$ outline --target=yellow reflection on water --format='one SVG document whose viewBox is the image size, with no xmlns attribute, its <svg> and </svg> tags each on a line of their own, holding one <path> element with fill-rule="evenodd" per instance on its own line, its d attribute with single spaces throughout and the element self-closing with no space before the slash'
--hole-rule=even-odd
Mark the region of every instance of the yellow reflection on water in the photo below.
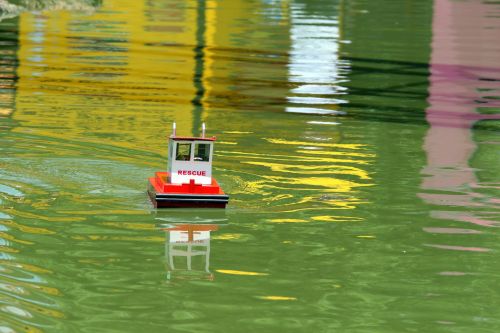
<svg viewBox="0 0 500 333">
<path fill-rule="evenodd" d="M 258 296 L 257 298 L 265 300 L 278 301 L 294 301 L 298 299 L 296 297 L 282 296 L 277 296 L 271 295 L 269 296 Z"/>
<path fill-rule="evenodd" d="M 300 219 L 271 219 L 267 220 L 270 222 L 277 223 L 302 223 L 315 221 L 318 222 L 358 222 L 363 220 L 362 218 L 356 217 L 337 216 L 331 215 L 319 215 L 317 216 L 312 216 L 310 220 Z"/>
<path fill-rule="evenodd" d="M 156 228 L 155 225 L 147 223 L 139 223 L 119 222 L 103 222 L 100 224 L 107 226 L 112 226 L 120 229 L 139 230 L 152 230 Z"/>
<path fill-rule="evenodd" d="M 255 132 L 243 131 L 225 131 L 222 133 L 229 134 L 251 134 Z"/>
<path fill-rule="evenodd" d="M 35 273 L 40 273 L 45 274 L 49 273 L 52 274 L 53 272 L 47 269 L 34 265 L 24 263 L 4 261 L 0 261 L 3 265 L 9 266 L 14 266 L 17 268 L 22 268 L 23 270 Z"/>
<path fill-rule="evenodd" d="M 288 182 L 292 184 L 303 185 L 315 186 L 320 187 L 325 187 L 324 192 L 350 192 L 353 188 L 361 186 L 369 186 L 372 184 L 361 184 L 351 181 L 339 179 L 323 177 L 303 177 L 305 178 L 289 179 L 288 178 Z"/>
<path fill-rule="evenodd" d="M 31 213 L 26 211 L 22 211 L 15 209 L 9 209 L 5 211 L 9 213 L 10 214 L 19 217 L 34 219 L 38 219 L 51 222 L 74 222 L 83 221 L 86 219 L 82 217 L 72 216 L 66 216 L 62 217 L 54 216 L 48 216 L 40 214 Z"/>
<path fill-rule="evenodd" d="M 193 81 L 193 72 L 196 66 L 194 48 L 196 41 L 197 22 L 196 11 L 182 6 L 167 9 L 170 15 L 165 15 L 165 4 L 155 2 L 137 1 L 129 2 L 126 10 L 119 10 L 119 0 L 104 1 L 104 6 L 91 15 L 85 15 L 68 12 L 47 12 L 42 15 L 29 13 L 21 14 L 19 23 L 20 35 L 18 81 L 16 99 L 17 109 L 13 117 L 32 129 L 32 133 L 66 140 L 77 137 L 79 141 L 107 143 L 124 147 L 157 150 L 157 145 L 146 146 L 147 139 L 155 134 L 144 130 L 144 125 L 171 122 L 173 113 L 179 128 L 190 132 L 193 125 L 191 98 L 197 93 Z M 119 140 L 108 134 L 120 133 Z"/>
<path fill-rule="evenodd" d="M 136 236 L 113 236 L 91 235 L 85 235 L 87 236 L 79 235 L 71 236 L 72 239 L 82 241 L 88 240 L 93 241 L 123 241 L 146 242 L 162 242 L 165 240 L 161 237 L 153 236 L 142 236 L 144 237 Z"/>
<path fill-rule="evenodd" d="M 307 220 L 301 219 L 269 219 L 269 222 L 280 223 L 301 223 L 308 222 Z"/>
<path fill-rule="evenodd" d="M 314 216 L 311 218 L 313 221 L 330 222 L 352 222 L 357 220 L 349 217 L 338 216 L 326 215 L 320 215 L 318 216 Z M 358 220 L 359 222 L 359 217 Z"/>
<path fill-rule="evenodd" d="M 47 307 L 41 307 L 23 299 L 10 297 L 6 295 L 1 295 L 5 300 L 7 304 L 12 304 L 16 304 L 14 311 L 5 311 L 5 305 L 3 309 L 5 312 L 9 312 L 26 317 L 33 317 L 32 313 L 37 313 L 47 315 L 54 318 L 63 318 L 65 317 L 63 313 L 59 311 L 51 309 Z M 13 307 L 12 305 L 9 307 Z"/>
<path fill-rule="evenodd" d="M 28 272 L 46 274 L 52 274 L 53 272 L 37 266 L 28 264 L 21 263 L 16 261 L 0 260 L 0 265 L 6 268 L 3 272 L 2 278 L 6 280 L 11 282 L 16 286 L 30 289 L 34 289 L 43 293 L 51 295 L 61 295 L 61 292 L 57 288 L 44 285 L 38 282 L 39 281 L 45 281 L 39 276 L 37 276 L 37 281 L 32 283 L 30 282 L 20 280 L 13 276 L 10 276 L 13 270 L 18 270 Z"/>
<path fill-rule="evenodd" d="M 269 219 L 270 222 L 281 223 L 301 223 L 308 222 L 308 221 L 304 219 L 299 219 L 285 218 L 281 219 L 281 218 L 279 219 Z"/>
<path fill-rule="evenodd" d="M 51 230 L 45 228 L 35 227 L 25 225 L 9 220 L 2 220 L 2 225 L 7 226 L 18 229 L 19 230 L 26 233 L 39 234 L 55 234 L 55 232 Z"/>
<path fill-rule="evenodd" d="M 279 22 L 269 28 L 268 21 L 271 16 L 264 15 L 266 4 L 249 3 L 243 0 L 232 0 L 230 6 L 221 6 L 214 0 L 196 2 L 189 6 L 180 6 L 176 2 L 130 1 L 125 9 L 119 0 L 109 0 L 93 13 L 84 14 L 66 11 L 21 14 L 19 21 L 19 61 L 15 119 L 20 121 L 35 134 L 53 138 L 110 144 L 117 146 L 159 152 L 165 137 L 163 130 L 158 133 L 158 128 L 164 128 L 175 120 L 180 131 L 190 135 L 202 120 L 209 120 L 209 110 L 223 106 L 236 108 L 253 106 L 255 99 L 274 101 L 273 105 L 286 102 L 287 86 L 264 81 L 254 76 L 256 72 L 281 79 L 287 77 L 288 70 L 283 59 L 260 57 L 263 50 L 262 38 L 269 35 L 269 47 L 279 50 L 287 49 L 290 24 L 287 4 L 282 5 Z M 269 31 L 260 31 L 246 24 L 241 24 L 242 20 L 266 27 Z M 271 37 L 279 34 L 281 45 L 275 47 Z M 286 59 L 287 53 L 282 51 L 279 57 Z M 231 89 L 237 83 L 242 89 Z M 227 141 L 222 144 L 233 145 L 237 143 Z M 253 61 L 253 66 L 245 65 L 249 60 Z M 229 132 L 250 133 L 245 130 Z M 255 88 L 256 82 L 263 86 Z"/>
<path fill-rule="evenodd" d="M 314 143 L 303 141 L 296 141 L 286 140 L 275 138 L 265 138 L 265 140 L 271 143 L 278 144 L 282 144 L 300 146 L 310 146 L 312 145 L 318 147 L 340 148 L 353 149 L 361 149 L 366 148 L 367 145 L 363 144 L 344 144 L 336 143 L 314 142 Z"/>
<path fill-rule="evenodd" d="M 8 246 L 1 245 L 0 247 L 0 251 L 2 252 L 9 253 L 19 253 L 19 250 L 12 248 Z"/>
<path fill-rule="evenodd" d="M 360 188 L 373 186 L 374 182 L 368 168 L 376 157 L 368 145 L 354 143 L 350 144 L 327 142 L 334 139 L 330 136 L 323 136 L 320 131 L 312 137 L 309 133 L 305 137 L 311 141 L 290 139 L 264 138 L 267 143 L 256 149 L 252 152 L 244 151 L 221 151 L 224 155 L 240 161 L 240 165 L 251 166 L 248 177 L 244 184 L 242 193 L 262 195 L 268 212 L 279 212 L 289 214 L 266 220 L 274 223 L 321 222 L 352 222 L 364 220 L 354 216 L 341 216 L 337 214 L 329 214 L 331 210 L 351 210 L 362 204 L 367 204 L 367 200 L 360 197 Z M 297 218 L 296 213 L 307 213 L 307 217 L 301 216 Z M 326 131 L 326 135 L 332 134 Z"/>
<path fill-rule="evenodd" d="M 103 209 L 101 210 L 77 210 L 79 211 L 65 210 L 64 213 L 67 214 L 90 215 L 144 215 L 144 211 L 124 210 L 115 210 L 109 209 L 107 210 Z"/>
<path fill-rule="evenodd" d="M 13 109 L 11 108 L 0 108 L 0 116 L 7 116 L 12 113 Z"/>
<path fill-rule="evenodd" d="M 303 175 L 333 174 L 345 174 L 357 176 L 361 179 L 371 179 L 366 171 L 362 169 L 354 167 L 339 165 L 310 165 L 284 164 L 264 162 L 254 161 L 247 161 L 242 163 L 255 165 L 268 167 L 275 172 L 282 172 L 293 173 Z M 350 162 L 343 160 L 336 160 L 336 162 Z"/>
<path fill-rule="evenodd" d="M 219 269 L 215 271 L 224 274 L 235 275 L 254 276 L 263 276 L 270 275 L 267 273 L 253 272 L 249 271 L 231 270 L 223 269 Z"/>
<path fill-rule="evenodd" d="M 301 154 L 320 155 L 339 155 L 347 157 L 357 157 L 372 158 L 376 156 L 375 154 L 367 153 L 354 152 L 338 151 L 329 151 L 309 150 L 296 150 L 297 154 Z"/>
<path fill-rule="evenodd" d="M 237 142 L 221 141 L 217 141 L 217 144 L 228 145 L 235 145 L 239 144 Z"/>
<path fill-rule="evenodd" d="M 240 240 L 243 238 L 245 238 L 244 235 L 240 234 L 232 233 L 226 233 L 224 234 L 223 234 L 212 237 L 212 239 L 223 240 Z"/>
<path fill-rule="evenodd" d="M 31 245 L 34 244 L 33 242 L 20 239 L 19 239 L 14 236 L 2 231 L 1 233 L 0 231 L 0 238 L 13 242 L 27 245 Z"/>
</svg>

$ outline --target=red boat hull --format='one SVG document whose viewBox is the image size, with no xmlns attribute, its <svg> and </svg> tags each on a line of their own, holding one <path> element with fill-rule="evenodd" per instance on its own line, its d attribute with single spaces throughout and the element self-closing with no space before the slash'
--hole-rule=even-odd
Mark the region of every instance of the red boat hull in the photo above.
<svg viewBox="0 0 500 333">
<path fill-rule="evenodd" d="M 229 198 L 222 190 L 216 181 L 212 177 L 212 183 L 208 185 L 195 184 L 193 180 L 187 184 L 173 184 L 169 182 L 169 174 L 166 172 L 156 172 L 155 177 L 149 178 L 149 184 L 148 193 L 155 208 L 185 208 L 189 207 L 210 208 L 225 208 L 228 202 Z"/>
</svg>

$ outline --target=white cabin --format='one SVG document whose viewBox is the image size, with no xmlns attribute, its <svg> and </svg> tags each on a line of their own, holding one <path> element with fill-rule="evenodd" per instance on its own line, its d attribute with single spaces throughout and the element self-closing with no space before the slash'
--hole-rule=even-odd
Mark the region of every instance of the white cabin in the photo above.
<svg viewBox="0 0 500 333">
<path fill-rule="evenodd" d="M 196 184 L 208 185 L 212 183 L 212 173 L 213 145 L 216 137 L 205 138 L 205 126 L 203 123 L 203 133 L 202 137 L 182 137 L 176 136 L 175 124 L 174 122 L 173 132 L 169 139 L 168 152 L 168 163 L 167 170 L 170 176 L 170 183 L 175 184 L 186 184 L 192 181 Z"/>
</svg>

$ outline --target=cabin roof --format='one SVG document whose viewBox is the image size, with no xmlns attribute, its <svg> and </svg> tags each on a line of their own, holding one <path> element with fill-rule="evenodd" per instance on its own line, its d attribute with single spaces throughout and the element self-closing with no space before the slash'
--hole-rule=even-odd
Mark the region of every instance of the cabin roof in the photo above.
<svg viewBox="0 0 500 333">
<path fill-rule="evenodd" d="M 175 141 L 215 141 L 216 139 L 216 137 L 215 136 L 211 137 L 207 137 L 203 138 L 199 137 L 184 137 L 174 136 L 170 136 L 170 140 L 171 139 Z"/>
</svg>

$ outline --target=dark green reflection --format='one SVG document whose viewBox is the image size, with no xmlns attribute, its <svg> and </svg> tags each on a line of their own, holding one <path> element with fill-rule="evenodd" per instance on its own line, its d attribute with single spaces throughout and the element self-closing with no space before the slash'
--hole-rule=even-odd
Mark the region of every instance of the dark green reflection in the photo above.
<svg viewBox="0 0 500 333">
<path fill-rule="evenodd" d="M 18 18 L 12 18 L 8 19 L 0 20 L 0 92 L 0 116 L 8 116 L 14 112 L 15 106 L 15 88 L 18 77 L 16 71 L 18 66 L 17 51 L 19 46 L 18 37 Z"/>
</svg>

